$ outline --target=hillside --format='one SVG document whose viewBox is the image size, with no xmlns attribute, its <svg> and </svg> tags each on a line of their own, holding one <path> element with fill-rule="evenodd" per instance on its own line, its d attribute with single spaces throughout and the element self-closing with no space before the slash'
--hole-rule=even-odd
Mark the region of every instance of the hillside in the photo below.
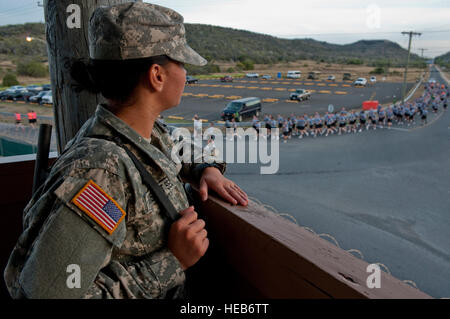
<svg viewBox="0 0 450 319">
<path fill-rule="evenodd" d="M 220 62 L 248 62 L 258 64 L 272 64 L 282 62 L 290 62 L 302 60 L 311 60 L 332 63 L 392 67 L 403 66 L 406 59 L 407 51 L 394 42 L 383 40 L 362 40 L 351 44 L 343 45 L 332 44 L 311 39 L 282 39 L 268 35 L 255 33 L 247 31 L 201 24 L 186 24 L 188 43 L 196 50 L 210 61 Z M 45 44 L 39 41 L 26 42 L 25 37 L 30 36 L 45 39 L 45 28 L 43 23 L 28 23 L 20 25 L 10 25 L 0 27 L 0 61 L 11 61 L 16 65 L 21 62 L 32 60 L 42 62 L 46 62 L 47 56 Z M 423 64 L 423 60 L 418 56 L 412 53 L 411 58 L 411 66 L 417 66 Z M 213 68 L 208 72 L 217 72 Z M 213 62 L 208 67 L 215 67 Z"/>
<path fill-rule="evenodd" d="M 282 39 L 267 35 L 245 31 L 208 25 L 192 24 L 187 24 L 186 28 L 189 42 L 193 48 L 210 59 L 222 61 L 231 60 L 235 61 L 249 58 L 256 63 L 274 63 L 282 61 L 292 61 L 310 59 L 327 62 L 348 63 L 360 64 L 365 63 L 375 64 L 379 62 L 394 65 L 403 65 L 406 59 L 407 51 L 394 42 L 383 40 L 363 40 L 347 45 L 340 45 L 308 39 Z M 412 54 L 411 59 L 412 63 L 422 61 L 419 56 Z"/>
<path fill-rule="evenodd" d="M 447 53 L 435 58 L 435 63 L 441 65 L 445 65 L 449 67 L 450 67 L 450 52 L 447 52 Z"/>
</svg>

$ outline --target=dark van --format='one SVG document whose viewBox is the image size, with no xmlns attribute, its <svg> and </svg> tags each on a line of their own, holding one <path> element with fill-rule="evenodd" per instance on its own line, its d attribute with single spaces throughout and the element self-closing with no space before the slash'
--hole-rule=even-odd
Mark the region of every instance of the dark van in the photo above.
<svg viewBox="0 0 450 319">
<path fill-rule="evenodd" d="M 225 108 L 222 113 L 222 119 L 224 120 L 228 119 L 231 120 L 234 116 L 236 121 L 241 122 L 244 117 L 249 117 L 253 115 L 259 116 L 262 107 L 260 99 L 255 97 L 248 97 L 250 98 L 245 98 L 237 100 L 234 100 L 227 104 Z"/>
</svg>

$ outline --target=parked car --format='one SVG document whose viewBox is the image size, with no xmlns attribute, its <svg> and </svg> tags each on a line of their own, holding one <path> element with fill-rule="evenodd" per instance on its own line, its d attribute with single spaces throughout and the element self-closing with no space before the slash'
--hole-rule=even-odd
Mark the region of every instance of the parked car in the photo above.
<svg viewBox="0 0 450 319">
<path fill-rule="evenodd" d="M 309 72 L 308 75 L 307 79 L 318 80 L 320 77 L 320 72 L 318 71 L 311 71 L 313 72 Z"/>
<path fill-rule="evenodd" d="M 47 91 L 47 94 L 46 94 L 42 97 L 40 103 L 38 104 L 53 104 L 52 91 Z"/>
<path fill-rule="evenodd" d="M 44 91 L 48 91 L 51 90 L 51 84 L 45 84 L 42 86 Z"/>
<path fill-rule="evenodd" d="M 257 73 L 247 73 L 246 76 L 248 78 L 258 78 L 259 76 L 259 74 Z"/>
<path fill-rule="evenodd" d="M 186 84 L 193 84 L 198 83 L 198 79 L 192 76 L 186 76 Z"/>
<path fill-rule="evenodd" d="M 228 75 L 227 76 L 221 77 L 220 80 L 222 82 L 233 82 L 233 77 Z"/>
<path fill-rule="evenodd" d="M 264 75 L 260 78 L 267 80 L 273 79 L 272 78 L 272 76 L 270 75 Z"/>
<path fill-rule="evenodd" d="M 245 98 L 231 101 L 224 109 L 221 116 L 223 120 L 230 120 L 234 117 L 236 121 L 241 122 L 244 117 L 249 117 L 253 115 L 259 116 L 262 108 L 260 99 L 255 97 Z"/>
<path fill-rule="evenodd" d="M 16 85 L 17 86 L 12 86 L 8 89 L 10 90 L 14 90 L 25 89 L 25 87 L 24 86 Z"/>
<path fill-rule="evenodd" d="M 297 79 L 301 77 L 301 71 L 288 71 L 287 74 L 287 78 L 290 78 Z"/>
<path fill-rule="evenodd" d="M 31 92 L 36 92 L 36 94 L 43 90 L 43 87 L 38 85 L 30 85 L 26 87 L 27 90 Z"/>
<path fill-rule="evenodd" d="M 19 99 L 25 92 L 29 92 L 24 88 L 20 88 L 22 89 L 8 89 L 6 93 L 4 93 L 1 97 L 2 100 L 14 100 Z"/>
<path fill-rule="evenodd" d="M 328 76 L 327 80 L 329 81 L 333 81 L 333 83 L 336 79 L 334 75 L 329 75 L 331 76 Z"/>
<path fill-rule="evenodd" d="M 9 94 L 10 94 L 15 90 L 7 89 L 5 90 L 0 92 L 0 100 L 6 100 L 6 96 Z"/>
<path fill-rule="evenodd" d="M 343 81 L 350 81 L 352 80 L 352 76 L 351 73 L 344 73 L 343 76 Z"/>
<path fill-rule="evenodd" d="M 297 89 L 296 91 L 291 93 L 290 96 L 290 100 L 299 100 L 297 101 L 309 100 L 311 97 L 311 93 L 307 90 L 301 89 Z"/>
<path fill-rule="evenodd" d="M 36 95 L 34 95 L 29 98 L 29 102 L 36 103 L 40 103 L 43 96 L 49 93 L 47 92 L 49 91 L 42 91 L 40 92 Z"/>
<path fill-rule="evenodd" d="M 35 92 L 31 92 L 27 90 L 24 90 L 20 89 L 22 90 L 17 90 L 12 94 L 10 96 L 13 101 L 23 101 L 27 102 L 31 96 L 35 95 Z"/>
<path fill-rule="evenodd" d="M 352 84 L 355 86 L 361 86 L 365 87 L 367 84 L 367 79 L 363 78 L 359 78 Z"/>
<path fill-rule="evenodd" d="M 371 76 L 370 78 L 370 82 L 371 84 L 375 84 L 377 80 L 376 77 L 377 76 Z"/>
</svg>

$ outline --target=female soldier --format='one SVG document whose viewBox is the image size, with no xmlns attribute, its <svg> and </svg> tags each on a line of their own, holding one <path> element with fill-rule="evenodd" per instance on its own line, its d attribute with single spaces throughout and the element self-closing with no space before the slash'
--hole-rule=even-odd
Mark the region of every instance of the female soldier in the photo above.
<svg viewBox="0 0 450 319">
<path fill-rule="evenodd" d="M 170 155 L 173 147 L 166 127 L 156 120 L 160 112 L 179 105 L 186 78 L 184 63 L 203 65 L 207 62 L 186 44 L 183 17 L 170 9 L 142 2 L 135 2 L 97 8 L 90 19 L 89 34 L 90 63 L 76 62 L 72 68 L 72 75 L 82 87 L 93 92 L 101 92 L 108 102 L 98 106 L 95 115 L 89 119 L 71 141 L 53 167 L 45 183 L 36 193 L 24 211 L 24 231 L 13 251 L 4 274 L 9 293 L 15 298 L 167 298 L 178 297 L 185 280 L 185 270 L 195 264 L 205 253 L 209 245 L 205 224 L 189 204 L 179 173 L 199 180 L 201 200 L 207 200 L 209 187 L 232 204 L 247 205 L 247 195 L 232 182 L 223 176 L 224 164 L 176 164 Z M 69 275 L 78 269 L 79 281 L 70 281 Z"/>
</svg>

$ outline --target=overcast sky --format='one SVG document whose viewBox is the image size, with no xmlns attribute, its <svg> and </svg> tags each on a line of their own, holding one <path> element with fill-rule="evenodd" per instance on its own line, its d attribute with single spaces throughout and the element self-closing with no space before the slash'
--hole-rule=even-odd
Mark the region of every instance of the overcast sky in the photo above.
<svg viewBox="0 0 450 319">
<path fill-rule="evenodd" d="M 408 44 L 408 37 L 400 33 L 403 31 L 412 31 L 422 32 L 422 36 L 413 38 L 412 51 L 421 55 L 420 48 L 425 48 L 424 55 L 433 57 L 450 51 L 450 0 L 375 0 L 371 1 L 351 0 L 240 0 L 172 0 L 150 1 L 144 0 L 174 9 L 183 15 L 186 23 L 198 23 L 229 27 L 267 34 L 283 38 L 308 38 L 340 44 L 350 43 L 363 39 L 387 39 L 398 43 L 406 48 Z M 38 0 L 0 0 L 0 25 L 44 21 L 43 9 L 37 6 Z"/>
</svg>

